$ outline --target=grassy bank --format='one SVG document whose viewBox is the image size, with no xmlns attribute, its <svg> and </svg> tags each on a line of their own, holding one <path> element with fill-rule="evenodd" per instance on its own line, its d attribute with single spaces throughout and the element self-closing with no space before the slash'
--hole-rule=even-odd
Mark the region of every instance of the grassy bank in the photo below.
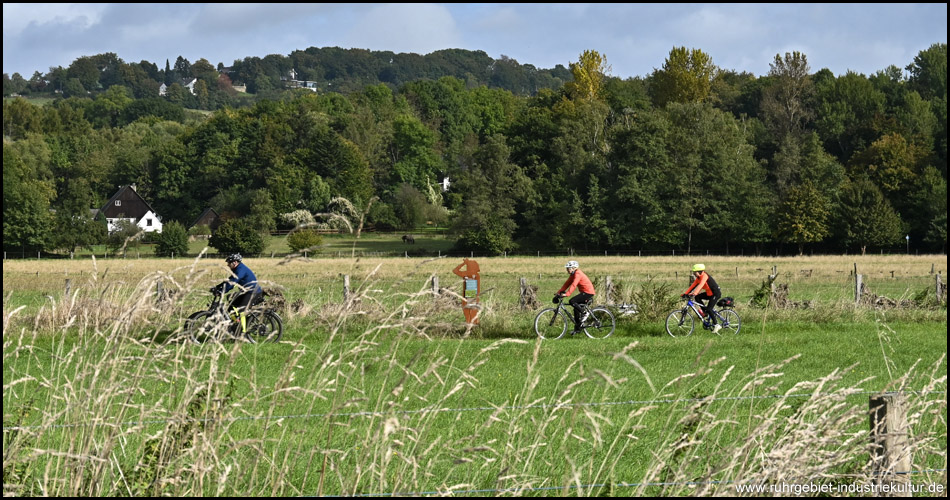
<svg viewBox="0 0 950 500">
<path fill-rule="evenodd" d="M 868 449 L 868 398 L 879 391 L 905 391 L 915 470 L 946 469 L 946 306 L 884 309 L 853 305 L 846 290 L 808 306 L 783 309 L 739 307 L 745 323 L 738 336 L 720 337 L 701 330 L 687 338 L 672 338 L 662 332 L 663 302 L 621 319 L 614 337 L 600 341 L 578 338 L 539 342 L 530 330 L 535 308 L 520 310 L 516 285 L 499 286 L 527 274 L 540 290 L 561 285 L 563 262 L 543 260 L 481 259 L 484 309 L 480 327 L 466 329 L 455 297 L 431 295 L 432 275 L 451 288 L 457 280 L 446 260 L 388 259 L 251 261 L 259 276 L 282 286 L 288 303 L 284 343 L 257 345 L 238 343 L 197 346 L 179 341 L 180 320 L 202 303 L 207 286 L 224 274 L 219 262 L 197 262 L 99 263 L 97 269 L 40 269 L 4 262 L 4 493 L 26 495 L 333 495 L 479 491 L 483 494 L 653 495 L 734 494 L 737 483 L 860 483 L 874 480 Z M 680 284 L 689 260 L 585 260 L 581 265 L 629 284 L 631 298 Z M 838 287 L 837 271 L 853 263 L 706 261 L 707 267 L 740 266 L 740 277 L 759 268 L 810 266 L 812 276 L 790 274 L 790 286 Z M 928 262 L 860 261 L 869 274 L 892 267 L 908 279 Z M 51 290 L 68 272 L 75 280 L 69 297 Z M 339 276 L 353 276 L 351 298 L 343 303 Z M 945 475 L 923 472 L 913 480 L 946 484 Z M 176 293 L 158 303 L 154 294 L 157 282 Z M 732 294 L 747 301 L 758 279 L 749 279 L 749 294 Z M 720 284 L 741 290 L 737 282 L 720 277 Z"/>
</svg>

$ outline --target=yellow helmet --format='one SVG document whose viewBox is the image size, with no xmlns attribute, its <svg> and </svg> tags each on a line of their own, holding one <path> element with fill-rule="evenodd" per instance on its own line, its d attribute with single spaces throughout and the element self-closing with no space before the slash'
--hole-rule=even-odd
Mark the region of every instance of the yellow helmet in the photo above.
<svg viewBox="0 0 950 500">
<path fill-rule="evenodd" d="M 700 264 L 694 264 L 691 269 L 691 272 L 703 271 L 706 269 L 705 268 L 704 264 L 698 263 Z"/>
</svg>

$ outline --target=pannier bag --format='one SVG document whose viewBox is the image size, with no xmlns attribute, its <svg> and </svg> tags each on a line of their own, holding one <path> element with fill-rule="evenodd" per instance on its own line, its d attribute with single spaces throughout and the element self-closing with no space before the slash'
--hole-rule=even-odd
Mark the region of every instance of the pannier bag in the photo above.
<svg viewBox="0 0 950 500">
<path fill-rule="evenodd" d="M 722 298 L 718 301 L 717 306 L 722 307 L 733 307 L 734 305 L 734 299 L 731 297 L 725 297 L 723 298 Z"/>
</svg>

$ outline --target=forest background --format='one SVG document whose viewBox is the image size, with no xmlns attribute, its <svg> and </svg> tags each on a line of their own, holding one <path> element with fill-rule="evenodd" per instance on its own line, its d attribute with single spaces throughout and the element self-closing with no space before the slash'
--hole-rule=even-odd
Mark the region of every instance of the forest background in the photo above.
<svg viewBox="0 0 950 500">
<path fill-rule="evenodd" d="M 284 56 L 248 57 L 228 67 L 178 57 L 174 64 L 126 63 L 113 52 L 86 57 L 29 78 L 4 74 L 3 238 L 5 251 L 66 253 L 107 241 L 105 225 L 92 214 L 122 185 L 132 184 L 162 217 L 166 234 L 180 236 L 205 208 L 215 208 L 230 233 L 261 234 L 310 222 L 321 225 L 362 221 L 365 230 L 410 231 L 428 224 L 449 227 L 457 250 L 489 255 L 520 251 L 777 253 L 896 251 L 946 252 L 947 217 L 947 44 L 934 44 L 901 67 L 892 65 L 869 76 L 851 72 L 836 77 L 828 68 L 813 72 L 804 53 L 777 54 L 764 76 L 718 68 L 703 50 L 676 46 L 653 74 L 623 80 L 612 76 L 606 55 L 588 49 L 567 65 L 548 70 L 478 51 L 444 50 L 425 55 L 313 47 Z M 251 237 L 237 237 L 241 251 L 256 253 Z"/>
</svg>

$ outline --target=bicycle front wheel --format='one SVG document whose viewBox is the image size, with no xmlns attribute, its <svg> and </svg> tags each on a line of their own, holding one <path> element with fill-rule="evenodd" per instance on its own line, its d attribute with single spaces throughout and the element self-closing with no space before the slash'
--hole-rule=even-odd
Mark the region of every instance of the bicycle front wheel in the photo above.
<svg viewBox="0 0 950 500">
<path fill-rule="evenodd" d="M 590 315 L 582 327 L 589 338 L 596 339 L 603 339 L 608 337 L 615 331 L 615 319 L 612 313 L 607 309 L 603 307 L 598 307 L 590 310 Z"/>
<path fill-rule="evenodd" d="M 248 318 L 246 337 L 250 342 L 258 343 L 261 342 L 278 342 L 282 335 L 282 320 L 275 312 L 271 311 L 251 313 Z"/>
<path fill-rule="evenodd" d="M 666 330 L 668 334 L 674 337 L 682 336 L 683 337 L 691 335 L 694 328 L 694 318 L 689 314 L 688 309 L 678 309 L 671 312 L 666 319 Z"/>
<path fill-rule="evenodd" d="M 217 337 L 215 329 L 216 322 L 212 320 L 212 314 L 208 311 L 200 311 L 191 315 L 186 319 L 185 330 L 192 342 L 198 344 L 202 344 L 211 341 L 216 341 Z"/>
<path fill-rule="evenodd" d="M 534 322 L 534 327 L 537 335 L 543 339 L 559 339 L 567 332 L 568 326 L 568 320 L 567 315 L 554 308 L 546 308 L 538 313 Z"/>
<path fill-rule="evenodd" d="M 726 309 L 718 311 L 718 312 L 722 327 L 723 333 L 729 333 L 736 334 L 739 332 L 741 325 L 741 320 L 737 312 L 731 309 Z"/>
</svg>

